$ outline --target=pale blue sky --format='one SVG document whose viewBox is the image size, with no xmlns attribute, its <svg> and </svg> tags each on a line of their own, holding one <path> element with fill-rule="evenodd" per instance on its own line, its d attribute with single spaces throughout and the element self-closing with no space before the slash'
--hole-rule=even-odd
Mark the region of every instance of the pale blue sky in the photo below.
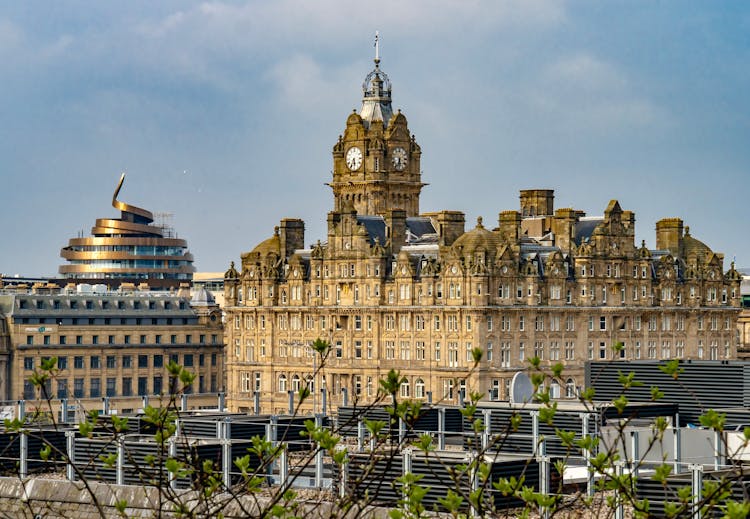
<svg viewBox="0 0 750 519">
<path fill-rule="evenodd" d="M 280 0 L 272 2 L 0 2 L 0 220 L 5 228 L 0 245 L 0 273 L 54 276 L 60 263 L 59 249 L 82 229 L 87 235 L 96 218 L 118 216 L 109 203 L 121 170 L 128 174 L 120 199 L 153 211 L 173 213 L 177 233 L 188 240 L 199 270 L 219 271 L 270 234 L 281 217 L 301 217 L 307 222 L 306 244 L 325 238 L 325 214 L 333 208 L 330 191 L 331 151 L 350 111 L 360 106 L 362 80 L 372 67 L 373 32 L 381 31 L 381 67 L 392 79 L 394 108 L 402 108 L 423 151 L 422 211 L 465 210 L 469 229 L 478 215 L 493 226 L 499 211 L 518 208 L 518 189 L 555 188 L 557 207 L 571 206 L 600 215 L 612 197 L 636 214 L 637 238 L 654 247 L 654 222 L 663 217 L 682 217 L 694 235 L 742 266 L 750 266 L 746 205 L 750 197 L 750 3 L 745 2 L 394 1 L 365 2 Z"/>
</svg>

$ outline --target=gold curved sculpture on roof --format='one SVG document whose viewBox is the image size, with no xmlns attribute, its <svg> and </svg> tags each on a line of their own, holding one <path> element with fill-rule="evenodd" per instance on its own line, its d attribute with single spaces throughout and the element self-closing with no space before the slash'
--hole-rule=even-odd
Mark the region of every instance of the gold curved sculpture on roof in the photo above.
<svg viewBox="0 0 750 519">
<path fill-rule="evenodd" d="M 150 223 L 154 221 L 153 215 L 150 211 L 116 200 L 124 181 L 125 175 L 124 171 L 121 175 L 112 199 L 112 206 L 117 209 L 123 212 L 133 213 L 148 219 Z"/>
<path fill-rule="evenodd" d="M 146 281 L 151 285 L 164 288 L 178 286 L 181 281 L 190 281 L 195 270 L 192 264 L 194 259 L 187 247 L 187 242 L 172 235 L 171 230 L 160 225 L 155 225 L 153 212 L 117 200 L 126 175 L 122 173 L 112 198 L 112 206 L 121 212 L 120 218 L 98 218 L 91 230 L 92 236 L 72 238 L 61 251 L 61 257 L 68 262 L 60 266 L 59 271 L 64 277 L 85 281 L 116 280 L 120 282 L 139 282 Z"/>
</svg>

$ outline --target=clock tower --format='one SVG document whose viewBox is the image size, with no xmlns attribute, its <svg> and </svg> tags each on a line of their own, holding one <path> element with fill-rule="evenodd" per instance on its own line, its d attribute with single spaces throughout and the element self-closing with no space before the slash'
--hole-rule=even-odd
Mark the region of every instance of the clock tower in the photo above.
<svg viewBox="0 0 750 519">
<path fill-rule="evenodd" d="M 403 210 L 408 217 L 419 215 L 419 198 L 422 187 L 420 167 L 421 150 L 414 137 L 409 131 L 406 118 L 399 109 L 394 115 L 391 103 L 391 84 L 389 78 L 379 67 L 378 43 L 376 38 L 375 68 L 367 75 L 363 84 L 363 101 L 359 113 L 355 111 L 347 118 L 345 131 L 333 148 L 333 180 L 329 185 L 333 190 L 336 212 L 355 209 L 359 215 L 384 215 L 392 210 Z"/>
</svg>

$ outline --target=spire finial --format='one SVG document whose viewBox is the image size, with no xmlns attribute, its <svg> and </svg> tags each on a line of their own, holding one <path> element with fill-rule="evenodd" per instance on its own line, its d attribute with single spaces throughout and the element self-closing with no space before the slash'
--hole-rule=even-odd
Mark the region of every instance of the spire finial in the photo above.
<svg viewBox="0 0 750 519">
<path fill-rule="evenodd" d="M 377 66 L 378 66 L 380 61 L 379 52 L 379 31 L 376 31 L 375 36 L 374 44 L 375 50 L 375 57 L 374 61 L 376 65 Z"/>
</svg>

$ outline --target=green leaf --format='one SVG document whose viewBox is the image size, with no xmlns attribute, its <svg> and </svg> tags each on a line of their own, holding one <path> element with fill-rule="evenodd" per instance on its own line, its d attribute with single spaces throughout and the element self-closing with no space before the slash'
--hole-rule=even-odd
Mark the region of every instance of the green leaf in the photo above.
<svg viewBox="0 0 750 519">
<path fill-rule="evenodd" d="M 476 347 L 471 350 L 471 352 L 474 365 L 475 366 L 477 366 L 480 362 L 482 358 L 483 354 L 482 350 L 480 348 Z"/>
<path fill-rule="evenodd" d="M 708 409 L 704 414 L 699 417 L 700 424 L 706 427 L 718 431 L 723 431 L 726 418 L 726 413 L 719 413 L 712 409 Z"/>
<path fill-rule="evenodd" d="M 635 372 L 630 372 L 626 375 L 623 374 L 622 371 L 618 371 L 618 381 L 623 387 L 623 389 L 629 389 L 632 387 L 636 387 L 643 386 L 642 382 L 635 380 Z"/>
<path fill-rule="evenodd" d="M 51 455 L 52 449 L 50 445 L 46 443 L 42 449 L 40 449 L 40 458 L 44 461 L 48 461 Z"/>
<path fill-rule="evenodd" d="M 127 507 L 127 500 L 122 499 L 124 500 L 117 500 L 115 503 L 115 508 L 119 513 L 124 515 Z"/>
<path fill-rule="evenodd" d="M 651 477 L 654 481 L 660 482 L 662 485 L 666 485 L 668 476 L 670 475 L 672 470 L 672 466 L 668 464 L 662 464 L 657 466 L 656 467 L 654 473 Z"/>
<path fill-rule="evenodd" d="M 623 394 L 617 398 L 612 401 L 612 403 L 617 410 L 618 414 L 622 415 L 629 402 L 626 396 Z"/>
<path fill-rule="evenodd" d="M 750 502 L 740 502 L 732 500 L 727 500 L 724 506 L 725 516 L 728 519 L 743 519 L 747 518 L 750 513 Z"/>
<path fill-rule="evenodd" d="M 57 363 L 57 357 L 51 357 L 49 358 L 42 358 L 41 363 L 41 369 L 44 371 L 52 371 L 56 369 Z"/>
<path fill-rule="evenodd" d="M 679 359 L 674 359 L 669 361 L 665 364 L 658 367 L 664 373 L 668 375 L 672 376 L 673 379 L 677 380 L 679 375 L 680 374 L 684 373 L 684 369 L 679 367 Z"/>
<path fill-rule="evenodd" d="M 326 341 L 322 339 L 318 338 L 311 345 L 313 350 L 322 356 L 323 356 L 328 352 L 330 348 L 330 344 Z"/>
</svg>

